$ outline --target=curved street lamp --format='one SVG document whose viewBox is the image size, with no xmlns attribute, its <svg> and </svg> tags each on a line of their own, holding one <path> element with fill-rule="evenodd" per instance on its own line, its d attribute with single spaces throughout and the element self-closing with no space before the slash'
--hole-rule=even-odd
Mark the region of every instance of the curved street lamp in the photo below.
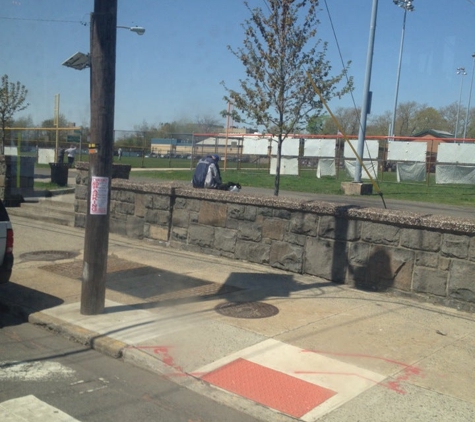
<svg viewBox="0 0 475 422">
<path fill-rule="evenodd" d="M 460 88 L 459 100 L 457 110 L 456 124 L 455 129 L 454 138 L 457 138 L 458 131 L 459 117 L 461 102 L 463 83 L 464 76 L 468 74 L 467 73 L 464 67 L 459 67 L 461 68 L 457 68 L 457 75 L 461 75 L 462 76 Z"/>
<path fill-rule="evenodd" d="M 394 4 L 404 9 L 404 13 L 402 31 L 400 47 L 398 67 L 397 74 L 394 105 L 393 111 L 392 120 L 390 131 L 390 135 L 394 138 L 395 132 L 396 114 L 397 110 L 398 96 L 400 77 L 402 60 L 403 48 L 404 44 L 405 32 L 406 21 L 407 11 L 414 11 L 413 0 L 393 0 Z"/>
<path fill-rule="evenodd" d="M 466 136 L 468 122 L 470 115 L 470 108 L 471 98 L 473 85 L 475 66 L 475 53 L 472 54 L 473 61 L 472 72 L 470 89 L 468 102 L 466 114 L 464 125 L 463 137 L 465 140 Z"/>
<path fill-rule="evenodd" d="M 62 65 L 78 70 L 82 70 L 86 68 L 90 67 L 91 60 L 89 52 L 86 54 L 81 52 L 77 52 L 72 56 L 62 63 Z M 118 28 L 128 29 L 132 32 L 142 36 L 145 32 L 145 28 L 136 26 L 132 27 L 124 26 L 115 26 Z"/>
<path fill-rule="evenodd" d="M 124 26 L 117 26 L 117 28 L 129 29 L 132 32 L 134 32 L 138 34 L 139 35 L 143 35 L 145 32 L 145 28 L 136 26 L 132 27 Z"/>
</svg>

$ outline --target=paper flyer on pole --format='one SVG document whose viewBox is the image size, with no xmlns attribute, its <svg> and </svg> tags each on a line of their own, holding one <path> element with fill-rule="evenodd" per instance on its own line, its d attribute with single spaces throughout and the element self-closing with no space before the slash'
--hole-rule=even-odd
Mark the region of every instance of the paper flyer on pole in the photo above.
<svg viewBox="0 0 475 422">
<path fill-rule="evenodd" d="M 107 215 L 108 193 L 109 177 L 101 177 L 93 176 L 91 183 L 91 190 L 90 213 L 92 215 Z"/>
</svg>

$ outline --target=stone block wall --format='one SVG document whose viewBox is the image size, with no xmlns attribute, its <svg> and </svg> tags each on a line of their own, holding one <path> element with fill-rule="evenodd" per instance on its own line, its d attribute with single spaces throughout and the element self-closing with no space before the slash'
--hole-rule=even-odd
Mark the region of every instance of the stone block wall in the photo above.
<svg viewBox="0 0 475 422">
<path fill-rule="evenodd" d="M 121 180 L 112 180 L 110 215 L 111 232 L 135 238 L 156 241 L 173 248 L 243 260 L 292 272 L 317 276 L 338 283 L 343 283 L 369 291 L 394 291 L 471 311 L 475 311 L 475 220 L 464 220 L 388 210 L 340 206 L 328 203 L 291 200 L 287 198 L 261 197 L 224 192 L 195 189 L 176 184 L 144 184 Z M 83 228 L 85 220 L 84 186 L 79 185 L 76 190 L 76 225 Z"/>
</svg>

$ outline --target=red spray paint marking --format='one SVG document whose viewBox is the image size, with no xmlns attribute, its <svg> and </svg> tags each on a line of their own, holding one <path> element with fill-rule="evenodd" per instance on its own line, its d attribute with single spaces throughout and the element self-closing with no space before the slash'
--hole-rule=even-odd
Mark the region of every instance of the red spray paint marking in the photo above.
<svg viewBox="0 0 475 422">
<path fill-rule="evenodd" d="M 316 350 L 302 350 L 302 352 L 307 353 L 315 353 L 325 355 L 352 357 L 360 358 L 377 360 L 381 360 L 388 363 L 400 366 L 404 368 L 403 372 L 392 381 L 388 381 L 380 383 L 370 380 L 376 384 L 389 389 L 400 394 L 407 394 L 400 385 L 401 382 L 406 381 L 412 376 L 418 376 L 423 377 L 421 369 L 401 362 L 386 358 L 368 355 L 351 353 L 346 353 L 332 352 Z M 342 374 L 345 375 L 357 375 L 355 374 Z"/>
<path fill-rule="evenodd" d="M 199 378 L 206 373 L 202 372 L 197 372 L 185 373 L 182 367 L 176 365 L 173 358 L 170 353 L 171 346 L 129 346 L 132 348 L 142 350 L 148 350 L 152 349 L 152 353 L 159 355 L 161 361 L 177 372 L 171 373 L 166 375 L 167 378 L 174 377 L 183 377 L 190 376 Z"/>
<path fill-rule="evenodd" d="M 159 355 L 161 361 L 165 364 L 176 370 L 180 374 L 185 375 L 182 367 L 176 365 L 174 360 L 170 353 L 171 347 L 167 346 L 131 346 L 131 348 L 142 350 L 148 350 L 152 349 L 152 353 Z"/>
</svg>

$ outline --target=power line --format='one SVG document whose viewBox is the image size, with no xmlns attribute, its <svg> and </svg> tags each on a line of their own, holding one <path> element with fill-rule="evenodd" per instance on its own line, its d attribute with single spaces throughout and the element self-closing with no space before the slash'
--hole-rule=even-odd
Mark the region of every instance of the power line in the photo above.
<svg viewBox="0 0 475 422">
<path fill-rule="evenodd" d="M 84 26 L 88 26 L 88 22 L 81 21 L 67 20 L 48 19 L 32 18 L 20 18 L 10 17 L 0 16 L 0 19 L 7 20 L 29 21 L 47 22 L 64 23 L 79 23 Z"/>
<path fill-rule="evenodd" d="M 343 69 L 345 69 L 345 66 L 341 50 L 336 32 L 331 14 L 326 0 L 324 0 L 325 5 L 329 19 L 333 34 L 336 44 L 338 52 Z M 357 108 L 355 100 L 353 95 L 353 91 L 349 91 L 352 99 L 353 105 L 355 110 L 357 110 Z M 347 81 L 349 84 L 349 80 L 348 75 L 346 70 L 345 72 L 345 77 Z"/>
</svg>

